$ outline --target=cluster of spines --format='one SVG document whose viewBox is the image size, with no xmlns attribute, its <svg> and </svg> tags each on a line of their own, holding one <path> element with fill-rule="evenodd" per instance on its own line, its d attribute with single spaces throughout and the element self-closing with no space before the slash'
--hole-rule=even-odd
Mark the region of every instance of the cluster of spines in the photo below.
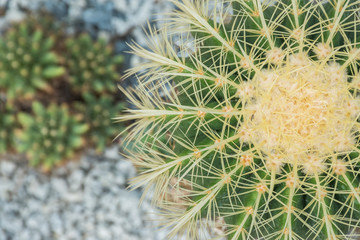
<svg viewBox="0 0 360 240">
<path fill-rule="evenodd" d="M 150 61 L 129 71 L 129 75 L 139 73 L 140 85 L 133 91 L 123 90 L 138 109 L 129 111 L 129 115 L 121 118 L 137 120 L 131 127 L 131 131 L 127 138 L 130 157 L 143 173 L 133 181 L 133 186 L 155 185 L 156 201 L 164 209 L 165 225 L 172 227 L 171 237 L 185 231 L 190 239 L 197 239 L 199 221 L 207 223 L 218 218 L 224 219 L 226 228 L 223 234 L 234 240 L 239 239 L 339 239 L 351 236 L 356 237 L 356 230 L 359 226 L 359 177 L 358 130 L 354 131 L 354 143 L 351 152 L 333 152 L 308 165 L 295 161 L 281 162 L 277 157 L 265 155 L 260 146 L 244 139 L 249 132 L 241 130 L 245 116 L 252 116 L 244 107 L 251 98 L 249 92 L 255 90 L 250 82 L 257 76 L 267 77 L 269 73 L 282 67 L 293 58 L 300 59 L 296 63 L 299 69 L 307 66 L 306 59 L 317 63 L 318 71 L 325 72 L 326 67 L 337 61 L 346 72 L 345 78 L 349 85 L 350 91 L 344 93 L 355 99 L 358 91 L 350 86 L 355 84 L 358 73 L 358 7 L 359 1 L 329 1 L 325 3 L 299 0 L 282 0 L 270 5 L 257 0 L 201 1 L 173 1 L 178 10 L 169 16 L 169 23 L 160 31 L 150 32 L 149 49 L 133 46 L 134 53 Z M 169 187 L 177 190 L 181 203 L 172 201 L 166 196 Z M 355 129 L 360 126 L 354 118 L 348 118 Z M 176 179 L 175 184 L 169 184 L 172 180 Z"/>
</svg>

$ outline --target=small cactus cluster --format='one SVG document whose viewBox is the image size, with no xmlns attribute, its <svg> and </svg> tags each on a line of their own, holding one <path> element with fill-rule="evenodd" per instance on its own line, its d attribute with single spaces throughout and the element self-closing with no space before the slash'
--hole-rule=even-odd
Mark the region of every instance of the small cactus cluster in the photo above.
<svg viewBox="0 0 360 240">
<path fill-rule="evenodd" d="M 265 1 L 257 0 L 173 0 L 177 10 L 170 14 L 164 27 L 150 32 L 149 44 L 146 49 L 134 44 L 133 53 L 149 61 L 129 71 L 128 75 L 137 74 L 140 83 L 135 89 L 121 89 L 138 109 L 131 109 L 119 120 L 133 120 L 126 138 L 127 154 L 140 171 L 140 175 L 133 180 L 132 187 L 155 187 L 154 202 L 162 208 L 163 225 L 172 229 L 169 235 L 170 239 L 184 233 L 190 240 L 199 239 L 201 226 L 208 226 L 215 222 L 221 222 L 222 230 L 219 236 L 234 240 L 257 239 L 267 240 L 298 239 L 318 240 L 355 239 L 359 238 L 360 218 L 360 73 L 360 0 L 330 0 L 326 1 L 286 0 Z M 176 201 L 167 194 L 176 191 Z"/>
<path fill-rule="evenodd" d="M 14 144 L 15 137 L 14 136 L 15 126 L 16 128 L 15 121 L 15 117 L 12 112 L 7 105 L 0 102 L 0 154 L 3 154 L 8 151 L 11 150 Z"/>
<path fill-rule="evenodd" d="M 119 104 L 114 95 L 116 91 L 116 82 L 119 78 L 116 67 L 123 62 L 123 57 L 119 55 L 114 57 L 112 47 L 106 44 L 105 40 L 99 39 L 94 42 L 88 34 L 82 34 L 77 37 L 67 39 L 65 44 L 68 52 L 66 61 L 70 76 L 69 81 L 73 88 L 74 94 L 80 94 L 83 101 L 76 104 L 76 109 L 84 115 L 84 120 L 90 123 L 90 129 L 87 134 L 89 144 L 95 146 L 97 152 L 102 152 L 116 135 L 119 127 L 111 126 L 111 114 L 119 111 L 123 109 L 123 104 Z"/>
<path fill-rule="evenodd" d="M 118 104 L 120 96 L 115 94 L 117 76 L 116 67 L 122 61 L 122 57 L 114 56 L 110 45 L 101 40 L 93 41 L 88 34 L 82 34 L 77 38 L 65 35 L 61 25 L 54 21 L 48 14 L 42 12 L 29 15 L 25 20 L 11 25 L 9 29 L 0 40 L 0 95 L 4 100 L 6 108 L 1 107 L 0 126 L 0 153 L 7 153 L 12 149 L 25 153 L 33 166 L 39 166 L 47 170 L 67 159 L 78 149 L 88 144 L 95 146 L 101 152 L 116 135 L 118 130 L 111 123 L 112 114 L 121 111 L 123 104 Z M 80 104 L 84 107 L 75 107 Z M 16 131 L 10 131 L 16 127 Z M 14 143 L 16 139 L 16 148 Z"/>
<path fill-rule="evenodd" d="M 74 86 L 74 90 L 78 92 L 94 91 L 98 93 L 106 91 L 115 92 L 116 90 L 114 86 L 119 77 L 115 67 L 123 61 L 122 56 L 112 56 L 113 51 L 111 46 L 107 45 L 106 42 L 100 39 L 94 42 L 88 34 L 83 34 L 77 37 L 67 39 L 66 44 L 68 55 L 66 61 L 68 65 L 70 77 L 70 83 Z"/>
<path fill-rule="evenodd" d="M 83 123 L 79 117 L 76 117 L 70 114 L 68 107 L 64 105 L 60 106 L 52 103 L 47 109 L 39 102 L 36 101 L 32 103 L 33 116 L 23 112 L 18 114 L 18 119 L 23 128 L 19 135 L 19 144 L 17 144 L 17 149 L 21 152 L 25 152 L 30 160 L 33 166 L 41 165 L 42 167 L 49 168 L 58 163 L 62 160 L 73 156 L 75 150 L 82 146 L 84 142 L 83 134 L 88 130 L 88 125 Z"/>
<path fill-rule="evenodd" d="M 84 120 L 90 124 L 87 134 L 90 144 L 94 145 L 96 150 L 99 152 L 103 151 L 108 144 L 112 141 L 114 137 L 114 133 L 118 133 L 116 132 L 119 131 L 119 127 L 111 123 L 111 114 L 122 111 L 124 108 L 124 103 L 115 103 L 111 95 L 101 95 L 99 98 L 87 92 L 83 94 L 84 102 L 79 102 L 76 106 L 78 111 L 84 114 Z"/>
<path fill-rule="evenodd" d="M 25 21 L 20 23 L 16 24 L 6 33 L 5 37 L 0 39 L 0 91 L 5 91 L 8 99 L 23 98 L 33 98 L 37 91 L 38 90 L 45 90 L 49 88 L 48 81 L 65 73 L 65 69 L 58 64 L 58 58 L 51 50 L 55 40 L 49 37 L 44 37 L 42 29 L 35 29 L 33 32 Z"/>
</svg>

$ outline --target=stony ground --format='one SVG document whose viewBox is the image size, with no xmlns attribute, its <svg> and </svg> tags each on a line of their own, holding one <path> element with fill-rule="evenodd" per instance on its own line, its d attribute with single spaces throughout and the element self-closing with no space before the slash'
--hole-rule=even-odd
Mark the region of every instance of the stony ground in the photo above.
<svg viewBox="0 0 360 240">
<path fill-rule="evenodd" d="M 151 219 L 155 210 L 151 206 L 148 198 L 139 207 L 140 191 L 130 191 L 126 190 L 129 178 L 135 176 L 135 170 L 130 162 L 120 157 L 117 153 L 117 148 L 107 150 L 105 156 L 86 155 L 77 162 L 72 162 L 65 166 L 58 169 L 48 176 L 28 167 L 24 164 L 15 163 L 6 159 L 0 161 L 0 240 L 111 240 L 160 240 L 165 239 L 166 231 L 157 231 Z"/>
</svg>

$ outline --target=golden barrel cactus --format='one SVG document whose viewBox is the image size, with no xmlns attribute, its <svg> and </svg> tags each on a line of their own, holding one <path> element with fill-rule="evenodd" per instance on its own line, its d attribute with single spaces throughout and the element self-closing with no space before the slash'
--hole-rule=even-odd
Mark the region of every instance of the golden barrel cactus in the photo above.
<svg viewBox="0 0 360 240">
<path fill-rule="evenodd" d="M 133 89 L 123 89 L 136 109 L 129 109 L 127 114 L 119 119 L 133 121 L 125 139 L 128 156 L 139 169 L 140 175 L 133 180 L 132 186 L 155 187 L 154 202 L 161 207 L 165 226 L 172 228 L 168 238 L 173 238 L 180 233 L 185 233 L 189 239 L 200 239 L 199 228 L 215 222 L 221 223 L 220 237 L 236 240 L 251 239 L 355 239 L 359 237 L 360 213 L 359 139 L 360 89 L 359 63 L 360 59 L 360 0 L 334 0 L 324 1 L 290 0 L 265 1 L 255 0 L 182 0 L 174 2 L 176 10 L 169 14 L 163 28 L 151 30 L 147 49 L 133 43 L 133 52 L 147 61 L 131 70 L 128 75 L 137 74 L 140 83 Z"/>
</svg>

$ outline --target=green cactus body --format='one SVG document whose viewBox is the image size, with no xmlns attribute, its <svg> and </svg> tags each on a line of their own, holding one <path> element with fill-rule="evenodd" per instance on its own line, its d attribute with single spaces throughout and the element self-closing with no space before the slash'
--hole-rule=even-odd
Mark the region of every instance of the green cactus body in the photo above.
<svg viewBox="0 0 360 240">
<path fill-rule="evenodd" d="M 112 48 L 106 45 L 105 41 L 101 40 L 94 42 L 88 34 L 83 34 L 77 38 L 71 38 L 66 41 L 66 45 L 69 55 L 66 60 L 71 77 L 70 82 L 77 87 L 73 89 L 78 92 L 88 91 L 90 90 L 98 93 L 106 91 L 114 92 L 116 89 L 114 86 L 119 77 L 116 68 L 118 64 L 122 63 L 123 59 L 122 56 L 118 56 L 114 57 L 112 54 Z"/>
<path fill-rule="evenodd" d="M 79 102 L 76 106 L 77 110 L 84 116 L 84 120 L 89 123 L 90 128 L 87 134 L 89 138 L 89 143 L 93 144 L 98 152 L 102 152 L 105 148 L 117 134 L 119 129 L 117 125 L 111 123 L 111 114 L 116 112 L 120 112 L 124 108 L 124 104 L 114 104 L 113 98 L 108 95 L 103 95 L 98 98 L 93 95 L 89 93 L 83 93 L 84 103 Z"/>
<path fill-rule="evenodd" d="M 29 98 L 33 97 L 38 89 L 44 90 L 49 87 L 48 82 L 49 79 L 60 76 L 64 73 L 64 69 L 58 65 L 58 57 L 51 51 L 53 44 L 53 38 L 45 38 L 41 29 L 31 30 L 32 26 L 27 25 L 27 22 L 19 22 L 21 23 L 14 24 L 0 41 L 0 89 L 6 93 L 8 100 L 19 99 L 25 97 Z"/>
<path fill-rule="evenodd" d="M 17 146 L 19 151 L 26 153 L 32 165 L 36 166 L 40 165 L 46 168 L 49 168 L 63 160 L 72 156 L 75 150 L 83 146 L 84 142 L 83 135 L 88 129 L 88 125 L 82 123 L 75 117 L 70 115 L 67 107 L 63 105 L 60 107 L 52 103 L 47 109 L 38 102 L 33 102 L 32 106 L 33 116 L 25 113 L 18 113 L 18 119 L 23 128 L 19 135 L 19 143 Z"/>
<path fill-rule="evenodd" d="M 132 47 L 134 53 L 148 60 L 128 73 L 138 75 L 140 85 L 134 89 L 122 89 L 137 109 L 131 109 L 119 120 L 134 120 L 125 139 L 129 157 L 139 169 L 140 175 L 131 182 L 134 187 L 155 185 L 154 201 L 164 210 L 165 226 L 171 227 L 170 239 L 185 231 L 189 239 L 199 239 L 199 225 L 207 226 L 214 221 L 223 221 L 222 235 L 234 240 L 242 239 L 354 239 L 359 236 L 360 213 L 359 140 L 360 87 L 359 68 L 360 55 L 359 20 L 360 1 L 340 0 L 335 1 L 279 0 L 271 4 L 257 0 L 228 0 L 200 1 L 182 0 L 173 2 L 177 8 L 163 28 L 150 33 L 149 45 L 146 49 L 136 45 Z M 178 201 L 174 201 L 167 194 L 175 188 Z"/>
<path fill-rule="evenodd" d="M 15 137 L 14 138 L 15 119 L 14 114 L 12 111 L 6 104 L 0 103 L 0 154 L 1 154 L 5 153 L 10 151 L 9 150 L 13 149 Z"/>
</svg>

